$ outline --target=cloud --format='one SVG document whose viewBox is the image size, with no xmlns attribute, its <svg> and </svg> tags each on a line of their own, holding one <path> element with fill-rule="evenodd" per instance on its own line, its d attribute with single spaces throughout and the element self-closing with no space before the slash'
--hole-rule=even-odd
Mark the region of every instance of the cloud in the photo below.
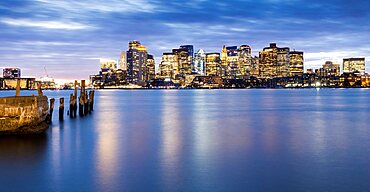
<svg viewBox="0 0 370 192">
<path fill-rule="evenodd" d="M 337 60 L 340 64 L 343 57 L 365 57 L 368 62 L 370 54 L 368 35 L 370 30 L 370 13 L 367 9 L 370 5 L 370 0 L 359 0 L 355 3 L 341 0 L 312 0 L 306 7 L 304 0 L 262 0 L 258 1 L 246 0 L 211 1 L 207 0 L 173 0 L 169 1 L 159 0 L 44 0 L 0 0 L 0 53 L 1 57 L 0 66 L 14 65 L 23 68 L 28 68 L 25 74 L 31 75 L 39 73 L 38 69 L 44 65 L 48 65 L 48 71 L 58 78 L 85 78 L 99 70 L 99 62 L 95 58 L 105 57 L 117 59 L 121 50 L 127 50 L 127 42 L 133 39 L 140 40 L 154 56 L 158 65 L 162 54 L 182 44 L 193 44 L 196 51 L 201 48 L 208 52 L 221 51 L 222 45 L 234 45 L 249 44 L 252 48 L 253 54 L 257 55 L 260 50 L 271 42 L 276 42 L 281 47 L 287 46 L 293 49 L 305 52 L 305 68 L 320 67 L 325 60 Z"/>
<path fill-rule="evenodd" d="M 39 5 L 47 7 L 54 10 L 60 11 L 79 12 L 77 13 L 86 12 L 90 12 L 113 13 L 115 12 L 120 13 L 129 13 L 148 12 L 152 12 L 160 10 L 155 4 L 149 1 L 145 0 L 107 0 L 103 1 L 97 0 L 84 1 L 66 0 L 51 0 L 53 1 L 45 0 L 36 0 L 39 4 Z"/>
<path fill-rule="evenodd" d="M 6 18 L 2 18 L 4 19 L 0 19 L 0 22 L 8 25 L 20 27 L 32 27 L 36 28 L 55 29 L 75 30 L 91 29 L 95 27 L 93 27 L 85 24 L 75 22 L 55 21 L 41 21 L 26 19 L 18 19 Z"/>
</svg>

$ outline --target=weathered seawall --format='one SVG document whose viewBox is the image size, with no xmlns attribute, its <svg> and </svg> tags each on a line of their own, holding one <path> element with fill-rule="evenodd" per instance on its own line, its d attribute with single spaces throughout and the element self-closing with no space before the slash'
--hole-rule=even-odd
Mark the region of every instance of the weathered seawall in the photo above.
<svg viewBox="0 0 370 192">
<path fill-rule="evenodd" d="M 48 128 L 48 124 L 46 122 L 49 111 L 48 102 L 48 98 L 45 96 L 17 96 L 13 97 L 8 97 L 0 98 L 0 134 L 20 134 L 39 133 L 43 131 Z"/>
</svg>

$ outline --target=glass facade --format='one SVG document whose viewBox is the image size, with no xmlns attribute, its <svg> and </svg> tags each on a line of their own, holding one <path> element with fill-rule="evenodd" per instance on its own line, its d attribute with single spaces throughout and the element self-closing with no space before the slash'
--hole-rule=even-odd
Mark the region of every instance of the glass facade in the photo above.
<svg viewBox="0 0 370 192">
<path fill-rule="evenodd" d="M 343 73 L 347 73 L 360 72 L 358 73 L 364 74 L 365 72 L 365 58 L 345 58 L 347 59 L 343 59 Z"/>
</svg>

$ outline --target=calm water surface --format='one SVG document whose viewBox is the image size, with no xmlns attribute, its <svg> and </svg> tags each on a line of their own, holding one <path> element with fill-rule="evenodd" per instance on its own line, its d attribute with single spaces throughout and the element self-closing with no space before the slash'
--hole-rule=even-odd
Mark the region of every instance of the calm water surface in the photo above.
<svg viewBox="0 0 370 192">
<path fill-rule="evenodd" d="M 54 121 L 46 134 L 39 136 L 0 136 L 0 191 L 370 191 L 370 89 L 303 89 L 297 90 L 144 90 L 133 91 L 105 90 L 96 92 L 95 110 L 91 116 L 69 120 L 68 116 L 64 122 L 58 122 L 58 110 L 54 110 Z M 45 91 L 46 96 L 58 98 L 62 96 L 69 99 L 70 91 Z M 13 95 L 15 92 L 0 92 L 0 96 Z M 23 91 L 22 94 L 29 95 L 36 92 Z"/>
</svg>

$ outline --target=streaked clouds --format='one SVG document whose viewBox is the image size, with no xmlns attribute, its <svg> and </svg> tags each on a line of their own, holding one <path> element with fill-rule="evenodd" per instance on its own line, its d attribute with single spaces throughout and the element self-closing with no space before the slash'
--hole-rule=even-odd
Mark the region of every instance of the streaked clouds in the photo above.
<svg viewBox="0 0 370 192">
<path fill-rule="evenodd" d="M 329 0 L 325 1 L 313 0 L 309 2 L 301 0 L 266 0 L 256 1 L 248 0 L 244 1 L 238 0 L 223 1 L 191 0 L 186 1 L 180 0 L 165 1 L 157 0 L 91 0 L 87 1 L 61 0 L 2 0 L 0 4 L 0 67 L 11 66 L 24 68 L 23 75 L 40 77 L 45 65 L 50 75 L 60 79 L 87 78 L 89 74 L 97 73 L 99 67 L 98 58 L 118 58 L 121 50 L 126 50 L 128 40 L 139 39 L 155 57 L 158 65 L 162 53 L 177 47 L 181 44 L 194 44 L 196 50 L 201 48 L 208 52 L 220 51 L 223 44 L 232 45 L 248 44 L 252 46 L 254 55 L 271 42 L 277 42 L 279 46 L 288 46 L 294 49 L 304 51 L 307 67 L 319 67 L 326 60 L 333 60 L 341 64 L 342 57 L 367 57 L 367 66 L 370 67 L 369 59 L 370 53 L 369 45 L 370 17 L 369 11 L 370 1 L 360 0 L 355 2 L 338 0 Z"/>
</svg>

